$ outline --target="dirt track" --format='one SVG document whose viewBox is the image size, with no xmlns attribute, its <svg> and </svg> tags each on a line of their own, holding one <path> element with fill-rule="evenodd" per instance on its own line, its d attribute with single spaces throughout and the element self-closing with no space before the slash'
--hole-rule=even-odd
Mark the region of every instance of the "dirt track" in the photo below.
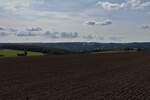
<svg viewBox="0 0 150 100">
<path fill-rule="evenodd" d="M 150 53 L 122 53 L 118 54 L 106 54 L 72 55 L 60 56 L 38 57 L 33 57 L 27 58 L 26 57 L 20 58 L 8 58 L 0 59 L 0 100 L 150 100 Z"/>
</svg>

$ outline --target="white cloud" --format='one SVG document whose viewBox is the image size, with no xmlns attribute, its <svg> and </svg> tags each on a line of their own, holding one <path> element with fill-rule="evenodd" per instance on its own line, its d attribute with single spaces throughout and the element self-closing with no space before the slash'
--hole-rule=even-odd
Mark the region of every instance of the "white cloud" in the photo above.
<svg viewBox="0 0 150 100">
<path fill-rule="evenodd" d="M 133 8 L 139 7 L 142 3 L 142 0 L 128 0 L 127 3 L 127 5 L 131 6 Z"/>
<path fill-rule="evenodd" d="M 142 25 L 141 28 L 144 29 L 149 29 L 150 27 L 149 25 Z"/>
<path fill-rule="evenodd" d="M 100 1 L 96 4 L 106 10 L 110 11 L 113 10 L 118 10 L 122 8 L 124 8 L 125 4 L 124 3 L 120 4 L 117 3 L 105 2 Z"/>
<path fill-rule="evenodd" d="M 97 23 L 103 26 L 110 25 L 112 24 L 112 21 L 108 19 L 106 20 L 102 21 L 104 22 Z"/>
<path fill-rule="evenodd" d="M 68 19 L 71 17 L 67 14 L 66 14 L 63 12 L 50 11 L 44 10 L 40 10 L 40 8 L 42 8 L 43 7 L 39 7 L 39 9 L 36 9 L 35 10 L 33 6 L 35 5 L 39 2 L 43 2 L 46 0 L 38 0 L 39 1 L 35 0 L 0 0 L 0 14 L 10 17 L 10 16 L 18 18 L 19 17 L 27 19 L 30 18 L 30 19 L 33 18 L 33 19 L 40 18 L 49 19 L 51 18 L 56 19 L 65 18 L 63 19 L 67 18 L 65 19 L 69 18 Z M 35 1 L 36 3 L 34 3 Z"/>
<path fill-rule="evenodd" d="M 1 0 L 1 2 L 0 7 L 5 10 L 12 11 L 24 10 L 25 9 L 30 8 L 32 1 L 33 0 Z"/>
<path fill-rule="evenodd" d="M 150 2 L 146 2 L 142 4 L 141 4 L 140 8 L 145 9 L 143 8 L 150 7 Z"/>
<path fill-rule="evenodd" d="M 139 0 L 128 0 L 126 4 L 128 4 L 126 5 L 132 9 L 143 9 L 150 6 L 150 2 L 149 1 Z"/>
<path fill-rule="evenodd" d="M 101 1 L 97 2 L 97 5 L 104 9 L 105 10 L 112 11 L 113 10 L 128 9 L 144 9 L 148 7 L 150 7 L 150 2 L 149 1 L 139 0 L 126 0 L 126 2 L 118 3 L 106 2 L 108 1 L 103 2 Z"/>
<path fill-rule="evenodd" d="M 26 30 L 28 31 L 42 31 L 42 28 L 38 27 L 34 27 L 36 28 L 30 28 Z"/>
<path fill-rule="evenodd" d="M 85 23 L 88 25 L 92 25 L 90 26 L 99 25 L 103 26 L 110 25 L 112 24 L 112 21 L 108 19 L 105 20 L 100 22 L 94 21 L 89 21 Z"/>
</svg>

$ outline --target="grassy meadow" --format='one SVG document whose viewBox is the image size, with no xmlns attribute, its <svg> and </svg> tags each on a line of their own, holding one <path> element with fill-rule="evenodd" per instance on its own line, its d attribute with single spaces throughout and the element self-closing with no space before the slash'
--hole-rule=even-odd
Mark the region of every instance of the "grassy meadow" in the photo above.
<svg viewBox="0 0 150 100">
<path fill-rule="evenodd" d="M 17 57 L 17 54 L 21 53 L 25 53 L 24 52 L 23 50 L 19 50 L 7 49 L 0 49 L 0 57 Z M 28 52 L 27 56 L 43 56 L 44 54 L 45 53 L 38 52 L 26 51 Z"/>
</svg>

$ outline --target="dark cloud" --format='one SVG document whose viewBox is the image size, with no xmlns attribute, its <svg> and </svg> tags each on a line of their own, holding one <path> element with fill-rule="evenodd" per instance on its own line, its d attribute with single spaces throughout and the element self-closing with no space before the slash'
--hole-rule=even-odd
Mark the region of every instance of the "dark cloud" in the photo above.
<svg viewBox="0 0 150 100">
<path fill-rule="evenodd" d="M 5 32 L 0 32 L 0 36 L 6 36 L 9 35 Z"/>
<path fill-rule="evenodd" d="M 86 35 L 88 36 L 83 36 L 84 39 L 91 40 L 104 40 L 104 37 L 96 36 L 90 35 Z"/>
<path fill-rule="evenodd" d="M 144 29 L 149 29 L 150 27 L 149 25 L 142 25 L 141 28 Z"/>
<path fill-rule="evenodd" d="M 94 36 L 90 35 L 85 36 L 82 38 L 87 39 L 89 40 L 94 39 Z"/>
<path fill-rule="evenodd" d="M 90 21 L 86 22 L 87 25 L 91 25 L 92 26 L 96 25 L 96 22 L 94 21 Z"/>
<path fill-rule="evenodd" d="M 18 32 L 16 35 L 21 37 L 30 36 L 37 36 L 37 34 L 31 32 L 21 31 L 22 32 Z"/>
<path fill-rule="evenodd" d="M 104 40 L 106 38 L 102 37 L 98 37 L 99 40 Z"/>
<path fill-rule="evenodd" d="M 17 32 L 18 30 L 17 29 L 9 28 L 9 31 L 12 32 Z"/>
<path fill-rule="evenodd" d="M 48 31 L 46 32 L 45 32 L 44 36 L 52 38 L 59 38 L 60 36 L 59 37 L 59 32 L 52 32 Z"/>
<path fill-rule="evenodd" d="M 62 32 L 61 35 L 62 38 L 76 38 L 80 35 L 76 32 L 69 32 L 71 33 L 66 32 Z"/>
<path fill-rule="evenodd" d="M 46 32 L 45 32 L 44 36 L 52 38 L 77 38 L 79 35 L 79 33 L 75 32 L 52 32 L 48 31 Z"/>
<path fill-rule="evenodd" d="M 42 31 L 42 28 L 38 27 L 34 28 L 30 28 L 26 29 L 28 31 Z"/>
<path fill-rule="evenodd" d="M 13 32 L 17 32 L 19 30 L 12 28 L 6 28 L 0 27 L 0 31 L 6 31 Z"/>
<path fill-rule="evenodd" d="M 0 26 L 0 30 L 5 30 L 5 28 L 1 27 Z"/>
</svg>

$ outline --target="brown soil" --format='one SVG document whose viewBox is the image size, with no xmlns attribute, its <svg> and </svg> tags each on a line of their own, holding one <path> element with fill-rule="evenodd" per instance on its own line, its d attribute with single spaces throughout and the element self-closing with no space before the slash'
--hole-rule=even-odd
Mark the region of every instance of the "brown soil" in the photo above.
<svg viewBox="0 0 150 100">
<path fill-rule="evenodd" d="M 146 52 L 144 53 L 128 53 L 100 54 L 78 55 L 51 56 L 39 57 L 26 57 L 10 58 L 6 58 L 0 59 L 0 100 L 150 100 L 150 53 Z"/>
</svg>

